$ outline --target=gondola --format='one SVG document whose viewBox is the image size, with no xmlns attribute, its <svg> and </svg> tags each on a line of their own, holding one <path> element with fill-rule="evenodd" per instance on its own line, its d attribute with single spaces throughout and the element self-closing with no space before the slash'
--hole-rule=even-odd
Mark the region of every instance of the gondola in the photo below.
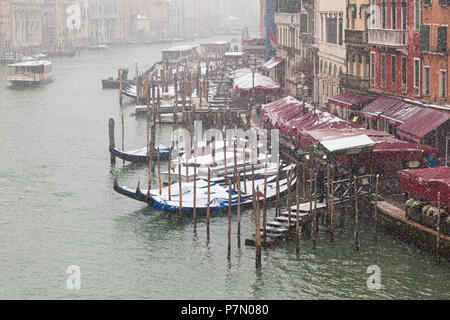
<svg viewBox="0 0 450 320">
<path fill-rule="evenodd" d="M 169 187 L 167 186 L 161 189 L 161 195 L 159 192 L 159 188 L 148 191 L 140 188 L 139 182 L 136 189 L 119 185 L 116 178 L 114 182 L 114 190 L 120 194 L 135 200 L 149 204 L 155 209 L 174 213 L 178 213 L 180 209 L 179 183 L 175 183 L 170 186 L 171 196 L 169 201 Z M 229 195 L 229 186 L 224 180 L 222 181 L 210 181 L 210 198 L 209 205 L 211 212 L 219 212 L 225 210 L 230 206 Z M 206 212 L 208 207 L 208 184 L 206 179 L 203 177 L 196 180 L 196 209 L 198 213 Z M 184 182 L 182 185 L 182 191 L 181 200 L 183 213 L 193 213 L 193 208 L 194 182 Z M 251 207 L 253 203 L 252 194 L 252 180 L 241 181 L 241 193 L 240 204 L 242 208 Z M 266 200 L 271 201 L 275 199 L 277 194 L 276 187 L 276 175 L 267 176 L 267 189 Z M 259 190 L 257 196 L 260 201 L 264 196 L 264 177 L 262 176 L 254 180 L 255 190 Z M 281 196 L 288 190 L 287 176 L 279 179 L 279 190 Z M 231 207 L 236 207 L 238 204 L 238 191 L 232 188 L 231 191 Z M 290 182 L 290 188 L 294 187 L 297 179 L 294 175 Z"/>
<path fill-rule="evenodd" d="M 115 156 L 125 161 L 135 163 L 148 163 L 149 159 L 147 155 L 147 148 L 145 147 L 140 149 L 129 151 L 124 151 L 117 148 L 110 149 L 110 152 Z M 165 161 L 169 158 L 169 154 L 173 151 L 174 148 L 161 145 L 159 146 L 159 156 L 161 161 Z M 154 160 L 157 160 L 158 154 L 158 149 L 155 148 L 154 156 Z"/>
</svg>

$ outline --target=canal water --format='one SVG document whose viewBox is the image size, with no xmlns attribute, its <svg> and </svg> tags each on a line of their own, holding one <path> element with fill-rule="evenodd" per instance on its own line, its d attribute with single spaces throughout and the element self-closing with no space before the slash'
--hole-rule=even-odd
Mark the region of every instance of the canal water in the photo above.
<svg viewBox="0 0 450 320">
<path fill-rule="evenodd" d="M 211 240 L 207 244 L 205 218 L 200 218 L 197 237 L 193 233 L 193 220 L 155 211 L 145 205 L 119 195 L 112 188 L 115 176 L 123 184 L 135 186 L 139 180 L 145 185 L 147 173 L 145 166 L 124 165 L 119 160 L 115 168 L 110 167 L 108 148 L 108 118 L 116 119 L 116 145 L 120 145 L 121 138 L 120 119 L 123 112 L 125 125 L 125 148 L 130 149 L 146 146 L 146 119 L 134 117 L 132 106 L 119 107 L 117 90 L 102 90 L 100 79 L 117 74 L 118 67 L 128 67 L 133 78 L 135 61 L 141 70 L 161 59 L 161 51 L 166 45 L 151 45 L 138 47 L 109 49 L 103 52 L 85 52 L 73 58 L 54 60 L 55 81 L 45 87 L 30 89 L 10 89 L 5 81 L 7 69 L 0 66 L 0 272 L 0 299 L 100 299 L 389 299 L 450 299 L 450 269 L 448 263 L 435 264 L 432 255 L 381 233 L 379 242 L 374 244 L 371 227 L 366 221 L 361 224 L 361 251 L 354 251 L 352 228 L 350 218 L 344 228 L 336 228 L 335 244 L 331 244 L 323 229 L 319 232 L 317 249 L 313 249 L 312 241 L 301 241 L 301 254 L 297 257 L 293 244 L 284 244 L 262 252 L 262 271 L 256 273 L 254 248 L 244 246 L 243 240 L 254 232 L 251 212 L 244 212 L 242 223 L 242 245 L 238 249 L 236 235 L 236 217 L 233 218 L 233 228 L 231 261 L 227 262 L 227 219 L 225 215 L 211 217 Z M 81 290 L 68 290 L 66 283 L 68 266 L 79 266 L 81 273 Z M 367 288 L 368 267 L 376 265 L 381 273 L 381 288 L 377 290 Z M 163 125 L 157 132 L 158 140 L 163 143 L 170 140 L 171 125 Z"/>
</svg>

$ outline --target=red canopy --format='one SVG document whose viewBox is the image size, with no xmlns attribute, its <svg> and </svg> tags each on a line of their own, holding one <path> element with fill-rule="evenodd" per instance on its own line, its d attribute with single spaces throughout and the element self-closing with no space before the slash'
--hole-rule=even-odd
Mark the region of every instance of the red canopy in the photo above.
<svg viewBox="0 0 450 320">
<path fill-rule="evenodd" d="M 366 129 L 355 123 L 342 119 L 322 110 L 315 109 L 310 105 L 305 103 L 305 114 L 303 114 L 303 103 L 290 96 L 260 107 L 263 120 L 268 121 L 275 127 L 280 129 L 283 133 L 300 138 L 300 144 L 304 147 L 308 147 L 320 141 L 329 140 L 365 134 L 371 138 L 376 144 L 373 154 L 373 160 L 379 163 L 387 161 L 404 161 L 421 160 L 424 152 L 433 153 L 437 153 L 437 149 L 429 146 L 415 143 L 410 143 L 399 140 L 388 134 L 379 131 Z M 360 156 L 360 161 L 370 161 L 369 153 Z M 347 158 L 341 157 L 341 161 L 347 161 Z"/>
<path fill-rule="evenodd" d="M 439 167 L 435 168 L 407 170 L 399 171 L 398 176 L 400 181 L 400 185 L 403 191 L 407 192 L 432 201 L 437 201 L 438 192 L 441 192 L 441 202 L 445 204 L 450 204 L 450 167 Z"/>
<path fill-rule="evenodd" d="M 373 101 L 361 110 L 360 115 L 360 117 L 365 118 L 371 119 L 372 120 L 376 120 L 378 116 L 386 110 L 401 102 L 401 100 L 394 98 L 386 96 L 379 96 Z"/>
<path fill-rule="evenodd" d="M 412 141 L 420 142 L 423 137 L 446 122 L 450 119 L 450 113 L 445 112 L 430 108 L 422 109 L 412 117 L 403 124 L 397 128 L 397 132 L 399 136 Z"/>
<path fill-rule="evenodd" d="M 345 108 L 350 108 L 355 107 L 370 100 L 371 99 L 366 96 L 361 96 L 356 94 L 350 93 L 342 93 L 328 99 L 328 102 Z"/>
<path fill-rule="evenodd" d="M 418 106 L 404 101 L 400 101 L 400 102 L 387 109 L 384 113 L 380 115 L 380 119 L 381 118 L 389 124 L 397 127 L 401 125 L 406 121 L 422 110 L 424 110 Z"/>
</svg>

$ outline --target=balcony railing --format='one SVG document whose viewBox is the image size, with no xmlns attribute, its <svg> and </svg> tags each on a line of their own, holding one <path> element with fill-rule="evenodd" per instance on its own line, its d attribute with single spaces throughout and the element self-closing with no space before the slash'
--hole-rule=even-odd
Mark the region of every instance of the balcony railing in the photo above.
<svg viewBox="0 0 450 320">
<path fill-rule="evenodd" d="M 345 74 L 341 74 L 339 78 L 340 86 L 347 89 L 354 90 L 360 92 L 366 92 L 369 88 L 369 79 L 367 78 L 362 78 L 362 77 L 350 74 L 344 73 Z"/>
<path fill-rule="evenodd" d="M 368 29 L 368 43 L 374 45 L 378 45 L 394 47 L 406 47 L 408 43 L 408 39 L 406 30 L 379 29 Z"/>
<path fill-rule="evenodd" d="M 346 44 L 355 45 L 366 45 L 367 43 L 367 31 L 349 29 L 345 29 L 345 40 Z"/>
<path fill-rule="evenodd" d="M 300 17 L 299 13 L 275 13 L 274 20 L 275 24 L 281 23 L 284 24 L 292 25 L 294 24 L 298 25 L 300 22 Z"/>
</svg>

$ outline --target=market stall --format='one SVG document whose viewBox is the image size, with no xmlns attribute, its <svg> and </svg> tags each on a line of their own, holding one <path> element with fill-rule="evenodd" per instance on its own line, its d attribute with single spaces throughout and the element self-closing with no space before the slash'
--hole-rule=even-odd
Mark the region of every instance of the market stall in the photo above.
<svg viewBox="0 0 450 320">
<path fill-rule="evenodd" d="M 408 193 L 410 197 L 406 202 L 407 213 L 406 218 L 433 229 L 436 228 L 440 207 L 440 211 L 441 231 L 445 234 L 450 235 L 450 218 L 449 214 L 450 196 L 450 167 L 431 168 L 399 171 L 398 176 L 400 181 L 400 185 L 403 191 Z M 438 196 L 440 193 L 440 199 Z"/>
</svg>

